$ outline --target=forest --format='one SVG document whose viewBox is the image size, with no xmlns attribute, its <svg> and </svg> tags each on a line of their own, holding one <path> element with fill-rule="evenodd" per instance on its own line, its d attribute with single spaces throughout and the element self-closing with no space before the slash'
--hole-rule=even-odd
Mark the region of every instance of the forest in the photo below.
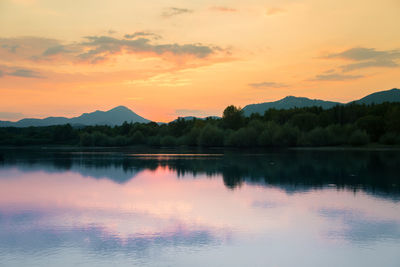
<svg viewBox="0 0 400 267">
<path fill-rule="evenodd" d="M 154 122 L 146 123 L 124 123 L 120 126 L 81 126 L 61 125 L 42 127 L 29 127 L 25 128 L 7 127 L 0 128 L 0 146 L 64 145 L 69 146 L 102 147 L 127 146 L 142 146 L 169 147 L 181 146 L 202 147 L 232 147 L 243 148 L 266 147 L 303 147 L 336 146 L 363 146 L 371 144 L 392 145 L 400 145 L 400 103 L 387 103 L 368 105 L 351 103 L 346 105 L 338 105 L 329 109 L 323 109 L 319 107 L 299 108 L 284 110 L 269 109 L 263 115 L 253 114 L 248 117 L 244 116 L 242 109 L 234 106 L 229 106 L 224 110 L 222 118 L 193 119 L 189 120 L 181 118 L 167 124 Z"/>
</svg>

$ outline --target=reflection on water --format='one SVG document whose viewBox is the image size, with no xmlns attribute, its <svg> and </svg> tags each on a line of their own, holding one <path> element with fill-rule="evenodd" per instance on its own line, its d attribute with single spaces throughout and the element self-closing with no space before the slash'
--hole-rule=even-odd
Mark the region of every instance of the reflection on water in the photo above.
<svg viewBox="0 0 400 267">
<path fill-rule="evenodd" d="M 400 266 L 400 156 L 399 152 L 333 151 L 305 152 L 237 153 L 224 151 L 202 153 L 167 151 L 144 153 L 102 151 L 71 152 L 63 151 L 3 151 L 3 159 L 0 163 L 0 266 L 69 266 L 73 265 L 90 266 L 326 266 Z"/>
</svg>

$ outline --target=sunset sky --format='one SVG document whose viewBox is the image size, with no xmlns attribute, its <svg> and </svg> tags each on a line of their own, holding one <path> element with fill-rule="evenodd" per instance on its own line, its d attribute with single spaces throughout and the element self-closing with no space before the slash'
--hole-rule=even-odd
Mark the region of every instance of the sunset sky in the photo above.
<svg viewBox="0 0 400 267">
<path fill-rule="evenodd" d="M 16 120 L 26 117 L 75 116 L 96 110 L 107 110 L 122 104 L 145 118 L 156 121 L 169 121 L 179 116 L 200 116 L 219 115 L 228 104 L 243 106 L 247 104 L 278 100 L 289 95 L 345 102 L 360 98 L 370 93 L 400 86 L 400 31 L 399 26 L 400 0 L 238 0 L 234 1 L 220 0 L 151 0 L 147 1 L 125 0 L 74 0 L 66 1 L 44 0 L 0 0 L 0 120 Z"/>
</svg>

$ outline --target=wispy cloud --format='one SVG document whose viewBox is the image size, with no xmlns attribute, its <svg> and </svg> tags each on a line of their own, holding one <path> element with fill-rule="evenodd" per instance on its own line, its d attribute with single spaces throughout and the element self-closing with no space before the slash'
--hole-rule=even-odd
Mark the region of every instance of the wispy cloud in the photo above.
<svg viewBox="0 0 400 267">
<path fill-rule="evenodd" d="M 161 36 L 155 33 L 146 31 L 138 31 L 132 34 L 125 34 L 124 37 L 126 39 L 134 39 L 140 37 L 151 37 L 155 39 L 161 39 Z"/>
<path fill-rule="evenodd" d="M 3 77 L 8 76 L 12 76 L 26 78 L 45 78 L 40 72 L 33 70 L 25 68 L 14 67 L 4 66 L 0 66 L 0 78 Z"/>
<path fill-rule="evenodd" d="M 15 69 L 17 70 L 7 73 L 7 75 L 12 76 L 22 77 L 29 78 L 44 78 L 40 73 L 32 70 L 26 69 Z"/>
<path fill-rule="evenodd" d="M 209 10 L 221 12 L 225 12 L 229 13 L 238 12 L 238 10 L 234 8 L 222 6 L 214 6 L 209 8 L 211 9 Z"/>
<path fill-rule="evenodd" d="M 353 80 L 358 79 L 363 77 L 365 76 L 359 75 L 349 75 L 337 73 L 332 73 L 328 74 L 322 74 L 318 75 L 313 79 L 311 80 L 316 81 L 338 81 Z"/>
<path fill-rule="evenodd" d="M 330 54 L 325 58 L 339 58 L 356 62 L 340 66 L 341 69 L 345 72 L 361 69 L 375 67 L 379 67 L 392 68 L 400 66 L 397 61 L 400 60 L 400 50 L 377 50 L 373 48 L 356 47 L 344 51 L 339 53 L 334 53 Z"/>
<path fill-rule="evenodd" d="M 44 51 L 42 55 L 45 56 L 50 56 L 63 53 L 68 53 L 72 52 L 63 45 L 56 45 L 58 46 L 53 46 L 48 48 Z"/>
<path fill-rule="evenodd" d="M 162 12 L 161 16 L 165 18 L 169 18 L 175 16 L 187 13 L 192 13 L 193 11 L 193 10 L 185 8 L 184 8 L 171 7 L 167 8 Z"/>
<path fill-rule="evenodd" d="M 288 85 L 283 83 L 269 82 L 261 82 L 259 83 L 253 83 L 247 84 L 250 86 L 257 89 L 262 88 L 279 88 L 288 87 Z"/>
</svg>

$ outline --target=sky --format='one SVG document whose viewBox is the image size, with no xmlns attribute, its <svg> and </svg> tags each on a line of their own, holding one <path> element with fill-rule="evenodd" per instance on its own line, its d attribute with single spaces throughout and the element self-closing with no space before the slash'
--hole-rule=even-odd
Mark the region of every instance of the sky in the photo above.
<svg viewBox="0 0 400 267">
<path fill-rule="evenodd" d="M 0 120 L 16 120 L 27 117 L 41 118 L 49 116 L 62 116 L 71 117 L 97 110 L 107 110 L 120 105 L 124 105 L 143 117 L 155 121 L 169 121 L 179 116 L 202 116 L 220 115 L 227 105 L 243 106 L 250 104 L 277 100 L 289 95 L 344 102 L 358 99 L 373 92 L 400 87 L 400 36 L 398 17 L 400 10 L 400 0 L 230 0 L 151 0 L 147 1 L 125 0 L 74 0 L 66 1 L 44 0 L 0 0 Z"/>
</svg>

